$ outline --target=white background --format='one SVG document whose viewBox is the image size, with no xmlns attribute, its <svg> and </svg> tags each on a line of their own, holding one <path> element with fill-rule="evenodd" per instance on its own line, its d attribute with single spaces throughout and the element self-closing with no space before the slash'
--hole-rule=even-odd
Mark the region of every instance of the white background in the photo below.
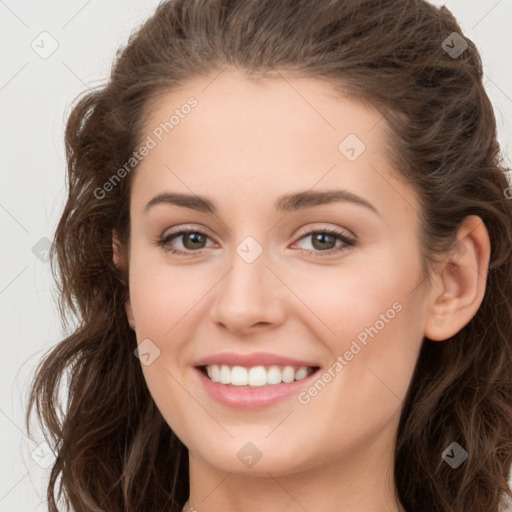
<svg viewBox="0 0 512 512">
<path fill-rule="evenodd" d="M 55 304 L 49 265 L 34 255 L 32 249 L 42 238 L 52 238 L 65 198 L 65 163 L 63 139 L 64 122 L 71 102 L 82 90 L 107 78 L 116 49 L 126 41 L 131 31 L 153 11 L 158 1 L 114 0 L 101 2 L 97 0 L 45 1 L 0 0 L 0 42 L 1 46 L 0 101 L 2 121 L 0 125 L 1 165 L 0 213 L 2 260 L 0 268 L 0 317 L 1 321 L 0 398 L 0 512 L 44 511 L 48 469 L 41 468 L 30 455 L 38 443 L 28 439 L 24 427 L 24 413 L 29 381 L 36 363 L 44 353 L 61 339 L 60 325 Z M 485 84 L 496 111 L 500 141 L 509 166 L 511 161 L 512 101 L 512 64 L 510 56 L 512 45 L 512 0 L 452 0 L 447 2 L 435 1 L 436 5 L 446 4 L 458 19 L 466 36 L 473 40 L 480 49 L 484 64 Z M 41 58 L 30 46 L 46 30 L 58 43 L 58 49 L 46 59 Z M 34 456 L 44 466 L 49 460 L 37 449 Z"/>
</svg>

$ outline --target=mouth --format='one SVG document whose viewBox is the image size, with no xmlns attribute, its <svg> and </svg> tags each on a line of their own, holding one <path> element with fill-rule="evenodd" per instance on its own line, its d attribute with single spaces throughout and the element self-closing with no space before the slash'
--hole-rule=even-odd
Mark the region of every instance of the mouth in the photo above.
<svg viewBox="0 0 512 512">
<path fill-rule="evenodd" d="M 260 365 L 249 367 L 236 365 L 218 364 L 210 364 L 196 367 L 202 374 L 212 382 L 235 388 L 253 388 L 270 387 L 283 384 L 288 384 L 305 379 L 318 371 L 321 367 L 315 366 L 268 365 Z"/>
</svg>

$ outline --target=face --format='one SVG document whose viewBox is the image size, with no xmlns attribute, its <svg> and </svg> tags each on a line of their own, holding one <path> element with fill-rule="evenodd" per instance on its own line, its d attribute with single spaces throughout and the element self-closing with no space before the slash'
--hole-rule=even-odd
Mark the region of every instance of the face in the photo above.
<svg viewBox="0 0 512 512">
<path fill-rule="evenodd" d="M 390 454 L 401 410 L 423 337 L 426 312 L 418 235 L 418 204 L 414 191 L 400 179 L 386 157 L 385 119 L 376 111 L 334 94 L 327 83 L 314 79 L 279 78 L 253 83 L 236 71 L 226 71 L 219 76 L 190 81 L 182 89 L 163 95 L 150 111 L 142 141 L 149 148 L 133 176 L 129 270 L 130 300 L 127 304 L 141 349 L 141 364 L 148 387 L 166 421 L 198 461 L 223 471 L 286 474 L 316 468 L 336 460 L 350 461 L 372 446 Z"/>
</svg>

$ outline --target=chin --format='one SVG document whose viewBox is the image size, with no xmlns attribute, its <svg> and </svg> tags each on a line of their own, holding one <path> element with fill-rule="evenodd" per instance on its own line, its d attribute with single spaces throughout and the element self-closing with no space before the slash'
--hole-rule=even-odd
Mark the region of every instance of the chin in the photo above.
<svg viewBox="0 0 512 512">
<path fill-rule="evenodd" d="M 305 460 L 305 454 L 296 444 L 287 450 L 282 443 L 276 443 L 257 441 L 253 442 L 245 440 L 241 442 L 239 438 L 220 445 L 218 440 L 212 440 L 212 446 L 215 442 L 215 448 L 207 453 L 199 452 L 202 458 L 210 465 L 223 472 L 243 474 L 254 476 L 268 477 L 269 473 L 275 476 L 294 474 L 314 467 L 313 462 Z M 250 436 L 244 439 L 251 439 Z"/>
</svg>

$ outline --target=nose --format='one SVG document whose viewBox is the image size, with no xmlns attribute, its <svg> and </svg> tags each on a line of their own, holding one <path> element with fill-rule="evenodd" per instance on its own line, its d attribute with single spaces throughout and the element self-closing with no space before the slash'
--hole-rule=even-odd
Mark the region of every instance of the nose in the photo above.
<svg viewBox="0 0 512 512">
<path fill-rule="evenodd" d="M 246 260 L 234 251 L 230 261 L 232 264 L 230 268 L 214 289 L 215 297 L 210 313 L 210 317 L 213 322 L 224 329 L 239 335 L 248 334 L 265 327 L 272 328 L 282 323 L 285 313 L 285 298 L 286 288 L 276 276 L 278 272 L 268 266 L 269 262 L 265 252 L 259 255 L 254 261 Z"/>
</svg>

